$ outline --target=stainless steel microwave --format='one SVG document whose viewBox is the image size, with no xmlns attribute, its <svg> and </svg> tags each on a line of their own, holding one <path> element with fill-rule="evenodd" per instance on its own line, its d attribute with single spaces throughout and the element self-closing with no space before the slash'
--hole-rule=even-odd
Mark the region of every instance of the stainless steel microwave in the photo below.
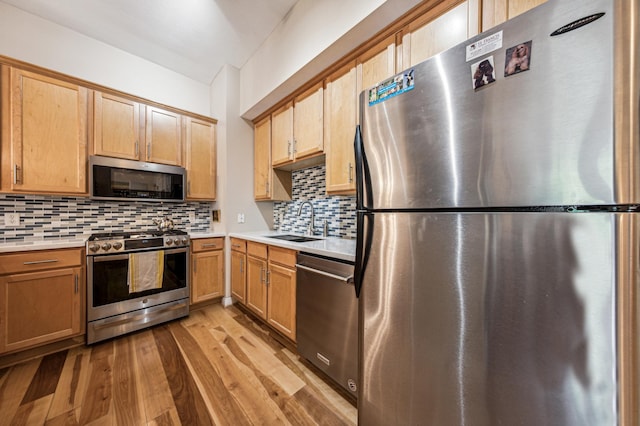
<svg viewBox="0 0 640 426">
<path fill-rule="evenodd" d="M 127 200 L 177 202 L 184 201 L 186 173 L 183 167 L 98 156 L 91 156 L 89 160 L 89 191 L 91 199 L 114 200 Z"/>
</svg>

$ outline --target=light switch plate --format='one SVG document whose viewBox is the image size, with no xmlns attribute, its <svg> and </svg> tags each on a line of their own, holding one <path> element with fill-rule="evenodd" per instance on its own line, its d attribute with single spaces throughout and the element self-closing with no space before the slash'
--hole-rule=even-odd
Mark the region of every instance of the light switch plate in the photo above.
<svg viewBox="0 0 640 426">
<path fill-rule="evenodd" d="M 4 215 L 4 218 L 5 226 L 11 226 L 16 227 L 20 225 L 20 215 L 17 213 L 8 213 Z"/>
</svg>

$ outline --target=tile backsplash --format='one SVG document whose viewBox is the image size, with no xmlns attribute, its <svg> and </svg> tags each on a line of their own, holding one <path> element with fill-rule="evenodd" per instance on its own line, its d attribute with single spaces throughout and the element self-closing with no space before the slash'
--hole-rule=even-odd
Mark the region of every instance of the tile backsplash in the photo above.
<svg viewBox="0 0 640 426">
<path fill-rule="evenodd" d="M 85 198 L 28 195 L 0 194 L 0 243 L 14 243 L 61 239 L 83 239 L 92 233 L 103 232 L 143 230 L 156 229 L 151 220 L 168 215 L 173 219 L 176 228 L 191 232 L 210 232 L 211 202 L 166 203 L 98 201 Z M 10 227 L 4 222 L 7 213 L 17 213 L 20 217 L 20 226 Z"/>
<path fill-rule="evenodd" d="M 305 233 L 309 224 L 311 211 L 308 205 L 304 206 L 300 215 L 297 214 L 303 201 L 310 201 L 314 207 L 315 215 L 315 230 L 317 235 L 321 235 L 326 220 L 328 227 L 328 235 L 345 238 L 356 238 L 356 231 L 355 196 L 328 196 L 325 192 L 325 166 L 321 165 L 292 172 L 293 187 L 292 202 L 274 202 L 274 226 L 281 231 L 286 232 Z"/>
</svg>

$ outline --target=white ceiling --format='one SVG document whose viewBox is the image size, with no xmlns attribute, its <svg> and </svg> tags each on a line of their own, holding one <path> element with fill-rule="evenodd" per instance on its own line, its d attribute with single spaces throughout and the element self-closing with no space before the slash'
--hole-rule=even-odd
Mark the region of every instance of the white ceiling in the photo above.
<svg viewBox="0 0 640 426">
<path fill-rule="evenodd" d="M 297 0 L 54 0 L 0 0 L 5 3 L 158 64 L 206 84 L 210 84 L 223 65 L 229 64 L 240 69 L 280 22 L 285 18 Z"/>
</svg>

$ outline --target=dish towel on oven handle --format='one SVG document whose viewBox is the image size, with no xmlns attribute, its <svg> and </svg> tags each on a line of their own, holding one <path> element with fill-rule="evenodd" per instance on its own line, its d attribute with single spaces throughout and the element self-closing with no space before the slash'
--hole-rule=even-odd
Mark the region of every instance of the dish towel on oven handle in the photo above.
<svg viewBox="0 0 640 426">
<path fill-rule="evenodd" d="M 136 253 L 130 253 L 129 257 L 128 274 L 128 279 L 129 293 L 134 293 L 153 289 L 157 289 L 162 287 L 164 265 L 164 250 L 157 250 L 148 252 Z"/>
</svg>

